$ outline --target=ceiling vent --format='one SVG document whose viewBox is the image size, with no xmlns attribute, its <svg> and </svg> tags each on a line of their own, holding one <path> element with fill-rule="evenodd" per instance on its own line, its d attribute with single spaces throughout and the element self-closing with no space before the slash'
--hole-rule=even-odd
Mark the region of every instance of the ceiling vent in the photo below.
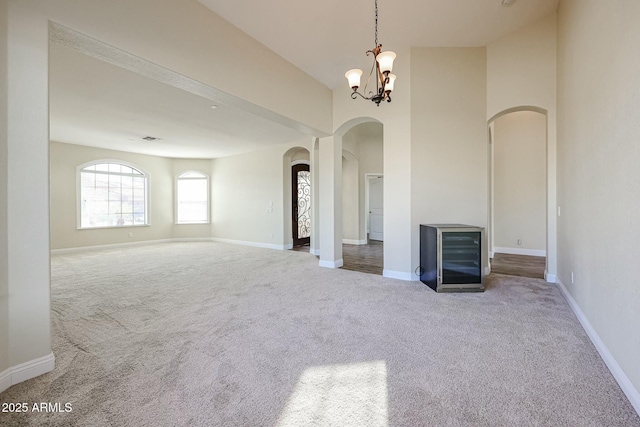
<svg viewBox="0 0 640 427">
<path fill-rule="evenodd" d="M 142 138 L 143 140 L 150 141 L 158 141 L 162 139 L 160 138 L 158 138 L 150 136 L 146 136 Z"/>
</svg>

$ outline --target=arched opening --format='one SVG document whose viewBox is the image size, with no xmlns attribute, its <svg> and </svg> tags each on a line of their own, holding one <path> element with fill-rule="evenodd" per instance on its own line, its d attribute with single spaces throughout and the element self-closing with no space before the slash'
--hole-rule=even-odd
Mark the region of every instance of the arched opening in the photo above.
<svg viewBox="0 0 640 427">
<path fill-rule="evenodd" d="M 286 248 L 294 248 L 310 252 L 313 229 L 312 220 L 314 213 L 312 199 L 313 195 L 311 157 L 309 149 L 302 147 L 293 147 L 286 151 L 283 156 L 283 202 L 284 234 L 283 239 Z"/>
<path fill-rule="evenodd" d="M 491 118 L 488 123 L 489 150 L 488 154 L 489 174 L 489 198 L 488 202 L 489 220 L 487 236 L 488 240 L 491 269 L 494 272 L 540 278 L 544 278 L 547 263 L 548 233 L 547 159 L 548 125 L 547 110 L 531 106 L 521 106 L 505 110 Z"/>
<path fill-rule="evenodd" d="M 342 140 L 342 228 L 343 268 L 381 275 L 383 270 L 384 211 L 382 204 L 384 195 L 383 174 L 383 125 L 375 119 L 359 118 L 343 124 L 336 133 Z M 376 234 L 372 236 L 371 223 L 372 212 L 369 203 L 372 199 L 377 202 L 375 213 Z M 374 188 L 375 197 L 370 197 L 370 188 Z M 376 185 L 371 186 L 374 180 Z"/>
</svg>

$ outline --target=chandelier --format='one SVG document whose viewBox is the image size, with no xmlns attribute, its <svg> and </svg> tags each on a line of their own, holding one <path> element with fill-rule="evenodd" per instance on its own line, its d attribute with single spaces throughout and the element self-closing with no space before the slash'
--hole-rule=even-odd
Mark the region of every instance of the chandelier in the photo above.
<svg viewBox="0 0 640 427">
<path fill-rule="evenodd" d="M 394 59 L 396 58 L 396 54 L 391 51 L 381 52 L 382 45 L 378 43 L 378 2 L 375 0 L 375 49 L 366 51 L 366 56 L 373 55 L 374 61 L 362 94 L 358 90 L 360 83 L 360 79 L 363 73 L 361 69 L 352 69 L 346 72 L 345 75 L 352 89 L 351 98 L 355 99 L 359 96 L 364 99 L 374 101 L 378 107 L 382 101 L 391 102 L 390 94 L 393 90 L 396 76 L 391 73 Z M 376 87 L 375 91 L 367 89 L 375 69 L 375 77 Z"/>
</svg>

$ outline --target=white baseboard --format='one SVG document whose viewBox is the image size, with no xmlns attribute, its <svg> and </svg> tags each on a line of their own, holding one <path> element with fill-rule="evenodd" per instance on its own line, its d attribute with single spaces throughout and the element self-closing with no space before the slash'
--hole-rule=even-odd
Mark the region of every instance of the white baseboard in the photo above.
<svg viewBox="0 0 640 427">
<path fill-rule="evenodd" d="M 8 368 L 0 374 L 0 393 L 11 386 L 36 377 L 54 370 L 55 366 L 55 358 L 52 352 L 51 354 Z"/>
<path fill-rule="evenodd" d="M 88 251 L 98 250 L 113 249 L 129 247 L 136 246 L 151 245 L 165 243 L 169 243 L 175 241 L 175 239 L 163 239 L 159 240 L 149 240 L 145 241 L 129 242 L 114 244 L 110 244 L 91 246 L 77 247 L 71 248 L 55 249 L 51 250 L 51 255 L 63 254 L 67 254 Z"/>
<path fill-rule="evenodd" d="M 561 291 L 573 312 L 578 319 L 587 334 L 624 393 L 638 414 L 640 415 L 640 392 L 635 387 L 608 349 L 588 320 L 579 306 L 560 279 L 557 279 L 556 283 Z"/>
<path fill-rule="evenodd" d="M 491 267 L 489 266 L 485 267 L 484 268 L 484 275 L 486 276 L 490 274 L 491 272 Z"/>
<path fill-rule="evenodd" d="M 285 250 L 290 249 L 294 246 L 289 247 L 289 245 L 281 244 L 273 244 L 258 242 L 245 241 L 229 239 L 219 238 L 215 238 L 210 239 L 215 242 L 235 244 L 239 245 L 255 247 L 263 248 L 281 250 Z"/>
<path fill-rule="evenodd" d="M 12 385 L 11 368 L 9 368 L 4 371 L 0 373 L 0 393 L 7 389 Z"/>
<path fill-rule="evenodd" d="M 383 277 L 391 278 L 401 280 L 407 281 L 411 281 L 415 280 L 413 276 L 413 273 L 410 272 L 406 272 L 396 271 L 384 269 L 383 272 Z"/>
<path fill-rule="evenodd" d="M 316 256 L 320 256 L 320 250 L 318 249 L 310 248 L 310 254 Z"/>
<path fill-rule="evenodd" d="M 494 254 L 495 254 L 494 250 L 490 250 L 489 253 L 489 258 L 492 259 L 494 258 Z"/>
<path fill-rule="evenodd" d="M 343 259 L 339 259 L 334 261 L 322 260 L 319 261 L 319 266 L 321 267 L 337 269 L 343 266 Z"/>
<path fill-rule="evenodd" d="M 545 269 L 544 276 L 545 280 L 549 283 L 557 283 L 557 278 L 555 274 L 552 274 L 548 273 Z"/>
<path fill-rule="evenodd" d="M 286 244 L 272 244 L 257 242 L 243 241 L 230 239 L 203 237 L 205 238 L 176 238 L 122 243 L 68 248 L 51 250 L 51 255 L 66 254 L 88 251 L 111 249 L 125 248 L 127 247 L 149 245 L 169 243 L 180 242 L 217 242 L 235 244 L 247 246 L 281 250 L 285 250 L 292 249 L 293 245 L 292 243 Z"/>
<path fill-rule="evenodd" d="M 342 242 L 344 244 L 361 245 L 365 245 L 367 244 L 367 240 L 361 240 L 347 239 L 343 239 Z"/>
<path fill-rule="evenodd" d="M 510 254 L 517 255 L 522 255 L 535 256 L 546 257 L 546 250 L 525 249 L 521 248 L 513 248 L 499 247 L 495 247 L 493 251 L 494 255 L 496 253 Z"/>
</svg>

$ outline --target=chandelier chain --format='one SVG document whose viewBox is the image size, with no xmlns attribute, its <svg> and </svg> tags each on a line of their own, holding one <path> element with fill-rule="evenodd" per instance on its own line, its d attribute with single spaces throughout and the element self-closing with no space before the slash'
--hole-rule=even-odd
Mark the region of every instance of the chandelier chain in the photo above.
<svg viewBox="0 0 640 427">
<path fill-rule="evenodd" d="M 375 0 L 375 45 L 377 48 L 378 44 L 378 4 L 377 0 Z"/>
</svg>

